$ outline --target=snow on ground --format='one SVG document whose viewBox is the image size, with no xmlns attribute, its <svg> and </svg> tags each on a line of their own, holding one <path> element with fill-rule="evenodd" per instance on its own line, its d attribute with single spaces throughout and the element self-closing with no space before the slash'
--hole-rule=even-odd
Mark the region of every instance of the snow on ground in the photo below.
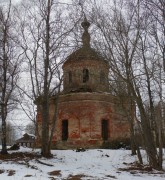
<svg viewBox="0 0 165 180">
<path fill-rule="evenodd" d="M 135 156 L 130 156 L 131 152 L 128 150 L 113 150 L 97 149 L 93 150 L 87 150 L 84 152 L 77 152 L 74 150 L 52 150 L 53 158 L 48 159 L 41 157 L 39 161 L 53 166 L 44 165 L 40 163 L 35 159 L 29 161 L 25 163 L 25 159 L 21 161 L 22 160 L 16 161 L 6 161 L 0 160 L 0 180 L 32 180 L 40 180 L 55 179 L 60 180 L 64 179 L 85 180 L 110 180 L 114 179 L 123 180 L 161 180 L 165 179 L 165 173 L 159 173 L 154 170 L 155 174 L 151 174 L 147 172 L 140 173 L 139 171 L 133 173 L 126 171 L 122 171 L 118 168 L 128 168 L 129 165 L 137 160 Z M 18 152 L 32 152 L 32 150 L 28 148 L 21 148 Z M 10 170 L 14 170 L 16 172 L 12 176 L 8 176 Z M 54 171 L 55 174 L 48 174 Z M 34 151 L 39 153 L 39 149 Z M 11 151 L 8 152 L 12 153 Z M 75 178 L 72 177 L 75 176 Z"/>
</svg>

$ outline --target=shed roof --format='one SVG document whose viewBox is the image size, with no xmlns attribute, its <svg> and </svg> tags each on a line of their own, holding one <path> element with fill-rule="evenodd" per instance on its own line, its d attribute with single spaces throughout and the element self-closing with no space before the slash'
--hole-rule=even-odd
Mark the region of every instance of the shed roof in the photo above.
<svg viewBox="0 0 165 180">
<path fill-rule="evenodd" d="M 26 141 L 26 143 L 30 142 L 34 142 L 35 141 L 35 137 L 36 136 L 32 135 L 25 133 L 22 138 L 21 138 L 15 141 L 18 143 L 25 143 Z"/>
</svg>

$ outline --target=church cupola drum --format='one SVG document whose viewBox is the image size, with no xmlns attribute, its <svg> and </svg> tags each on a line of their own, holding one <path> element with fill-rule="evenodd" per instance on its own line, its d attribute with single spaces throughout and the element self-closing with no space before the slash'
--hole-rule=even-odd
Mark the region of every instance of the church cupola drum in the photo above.
<svg viewBox="0 0 165 180">
<path fill-rule="evenodd" d="M 108 92 L 109 87 L 108 84 L 108 80 L 109 66 L 107 61 L 103 60 L 99 53 L 98 53 L 93 49 L 90 46 L 90 35 L 88 31 L 90 24 L 85 18 L 83 23 L 82 21 L 82 27 L 84 28 L 84 32 L 82 36 L 82 38 L 83 46 L 79 49 L 72 53 L 67 59 L 63 66 L 64 78 L 64 92 L 79 92 L 83 91 L 90 92 L 96 92 L 103 91 Z"/>
</svg>

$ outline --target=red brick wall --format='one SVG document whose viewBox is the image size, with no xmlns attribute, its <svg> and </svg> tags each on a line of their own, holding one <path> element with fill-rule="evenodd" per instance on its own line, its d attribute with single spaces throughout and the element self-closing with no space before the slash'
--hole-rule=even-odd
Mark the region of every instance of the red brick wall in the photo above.
<svg viewBox="0 0 165 180">
<path fill-rule="evenodd" d="M 116 112 L 116 106 L 115 102 L 118 101 L 114 97 L 108 94 L 94 93 L 71 93 L 73 94 L 62 95 L 59 97 L 58 114 L 58 118 L 56 124 L 56 130 L 54 134 L 53 143 L 57 148 L 82 147 L 99 147 L 103 144 L 102 135 L 101 123 L 103 119 L 108 120 L 108 141 L 120 138 L 124 138 L 129 137 L 129 125 L 126 119 L 124 119 L 124 116 L 118 112 Z M 62 138 L 62 120 L 68 120 L 68 138 L 67 142 L 63 142 L 61 138 Z M 52 98 L 50 109 L 50 116 L 52 119 L 54 112 L 55 107 L 53 103 L 54 101 Z M 40 118 L 38 120 L 40 123 Z"/>
</svg>

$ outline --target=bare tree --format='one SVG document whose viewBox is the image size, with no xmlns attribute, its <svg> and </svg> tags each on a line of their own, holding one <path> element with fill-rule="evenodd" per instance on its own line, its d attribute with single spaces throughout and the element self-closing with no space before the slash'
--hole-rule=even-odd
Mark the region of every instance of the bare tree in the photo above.
<svg viewBox="0 0 165 180">
<path fill-rule="evenodd" d="M 14 35 L 14 26 L 15 22 L 14 21 L 14 16 L 13 18 L 12 13 L 11 0 L 9 4 L 7 7 L 0 7 L 0 74 L 1 90 L 0 103 L 1 110 L 2 130 L 2 149 L 1 153 L 4 154 L 8 153 L 7 152 L 6 143 L 6 123 L 9 112 L 13 110 L 16 106 L 18 99 L 16 91 L 16 86 L 19 76 L 19 67 L 21 59 L 20 58 L 20 51 L 18 54 L 18 51 L 16 41 L 16 35 Z"/>
<path fill-rule="evenodd" d="M 158 68 L 157 71 L 157 83 L 159 84 L 157 94 L 158 99 L 159 103 L 159 106 L 161 110 L 159 116 L 156 116 L 156 120 L 155 125 L 157 128 L 156 133 L 155 131 L 156 137 L 157 142 L 158 140 L 159 150 L 159 164 L 161 164 L 162 160 L 162 151 L 163 141 L 163 137 L 165 126 L 164 113 L 165 113 L 163 104 L 164 98 L 165 100 L 164 94 L 164 90 L 163 85 L 165 81 L 164 82 L 165 72 L 165 32 L 165 1 L 163 0 L 159 0 L 155 1 L 151 0 L 152 1 L 147 0 L 143 0 L 143 4 L 144 6 L 148 11 L 149 12 L 152 19 L 153 24 L 149 31 L 151 38 L 152 36 L 153 42 L 156 46 L 157 54 L 157 61 L 156 63 Z"/>
<path fill-rule="evenodd" d="M 21 18 L 20 26 L 22 39 L 20 43 L 24 51 L 25 57 L 27 60 L 27 68 L 30 76 L 32 89 L 31 96 L 35 101 L 37 105 L 38 110 L 41 114 L 42 118 L 42 122 L 41 145 L 42 143 L 41 151 L 42 155 L 46 157 L 50 156 L 51 143 L 55 127 L 55 122 L 57 117 L 58 101 L 56 97 L 55 101 L 56 105 L 54 111 L 54 115 L 51 120 L 49 114 L 51 97 L 58 94 L 61 88 L 62 81 L 61 66 L 63 62 L 64 58 L 68 54 L 65 54 L 65 47 L 67 44 L 67 36 L 69 32 L 71 32 L 74 27 L 74 24 L 72 24 L 66 19 L 68 18 L 65 14 L 69 5 L 67 4 L 61 4 L 56 1 L 52 0 L 40 0 L 40 1 L 28 3 L 22 7 L 24 10 L 25 16 L 23 22 Z M 27 23 L 27 18 L 31 20 Z"/>
<path fill-rule="evenodd" d="M 161 51 L 161 58 L 163 61 L 163 68 L 165 72 L 165 9 L 165 1 L 163 0 L 143 0 L 144 5 L 146 9 L 148 9 L 149 12 L 152 16 L 152 18 L 155 23 L 153 24 L 152 31 L 152 35 L 154 36 L 157 46 L 159 46 Z"/>
<path fill-rule="evenodd" d="M 113 5 L 108 4 L 112 12 L 105 11 L 105 12 L 99 9 L 94 9 L 96 14 L 94 17 L 94 12 L 91 16 L 95 22 L 100 31 L 96 32 L 101 32 L 100 37 L 100 43 L 95 42 L 96 46 L 101 49 L 104 56 L 109 62 L 110 64 L 112 74 L 117 75 L 122 81 L 126 83 L 127 92 L 131 95 L 137 107 L 137 109 L 140 115 L 140 119 L 142 130 L 145 148 L 147 154 L 149 159 L 149 164 L 153 167 L 157 169 L 162 169 L 162 164 L 161 157 L 161 153 L 162 149 L 160 147 L 159 154 L 157 153 L 156 144 L 152 127 L 152 122 L 155 122 L 154 105 L 155 98 L 154 94 L 156 89 L 154 88 L 157 83 L 155 79 L 154 74 L 156 72 L 156 68 L 154 68 L 156 65 L 155 61 L 157 60 L 155 52 L 155 46 L 152 46 L 152 42 L 150 38 L 148 29 L 152 26 L 148 12 L 143 9 L 141 5 L 139 0 L 131 1 L 123 1 L 125 0 L 117 2 L 115 0 Z M 148 101 L 150 106 L 150 115 L 147 114 L 145 107 L 145 102 Z M 93 9 L 97 7 L 96 5 Z M 124 12 L 127 11 L 127 14 Z"/>
</svg>

